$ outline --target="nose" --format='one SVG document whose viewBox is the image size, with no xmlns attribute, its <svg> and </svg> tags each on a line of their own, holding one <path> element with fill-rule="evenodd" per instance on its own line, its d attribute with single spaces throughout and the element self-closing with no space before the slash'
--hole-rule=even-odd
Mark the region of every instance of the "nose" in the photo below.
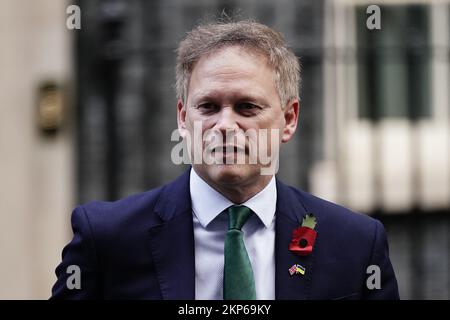
<svg viewBox="0 0 450 320">
<path fill-rule="evenodd" d="M 220 132 L 224 137 L 228 134 L 234 134 L 238 131 L 239 127 L 237 122 L 236 119 L 237 116 L 232 107 L 223 107 L 221 111 L 218 115 L 218 118 L 216 123 L 214 127 L 215 130 Z"/>
</svg>

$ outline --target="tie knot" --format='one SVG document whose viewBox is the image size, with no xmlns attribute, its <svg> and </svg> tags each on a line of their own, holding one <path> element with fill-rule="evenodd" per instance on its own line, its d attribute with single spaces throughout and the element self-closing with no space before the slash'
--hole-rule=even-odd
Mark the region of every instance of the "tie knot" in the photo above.
<svg viewBox="0 0 450 320">
<path fill-rule="evenodd" d="M 233 205 L 228 208 L 229 220 L 229 230 L 234 229 L 236 229 L 241 230 L 241 229 L 251 215 L 252 213 L 251 209 L 245 206 L 241 205 Z"/>
</svg>

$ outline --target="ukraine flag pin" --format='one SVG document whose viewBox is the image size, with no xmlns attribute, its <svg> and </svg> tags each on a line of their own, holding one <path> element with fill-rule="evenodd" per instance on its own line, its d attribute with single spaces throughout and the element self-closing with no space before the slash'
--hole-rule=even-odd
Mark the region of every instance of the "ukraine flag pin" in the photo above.
<svg viewBox="0 0 450 320">
<path fill-rule="evenodd" d="M 291 276 L 295 274 L 305 275 L 305 271 L 306 271 L 304 267 L 299 264 L 294 264 L 293 266 L 289 268 L 289 272 Z"/>
</svg>

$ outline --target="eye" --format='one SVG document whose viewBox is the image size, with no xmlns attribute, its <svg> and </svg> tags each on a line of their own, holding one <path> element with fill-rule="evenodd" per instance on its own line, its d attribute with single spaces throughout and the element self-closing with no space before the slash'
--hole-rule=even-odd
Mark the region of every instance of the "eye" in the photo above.
<svg viewBox="0 0 450 320">
<path fill-rule="evenodd" d="M 262 108 L 252 103 L 241 103 L 236 106 L 238 107 L 236 107 L 239 112 L 247 113 L 247 114 L 256 112 L 257 111 Z"/>
<path fill-rule="evenodd" d="M 198 109 L 204 112 L 210 112 L 214 111 L 218 109 L 217 105 L 214 104 L 209 102 L 205 102 L 207 103 L 202 103 L 197 106 L 197 110 Z"/>
</svg>

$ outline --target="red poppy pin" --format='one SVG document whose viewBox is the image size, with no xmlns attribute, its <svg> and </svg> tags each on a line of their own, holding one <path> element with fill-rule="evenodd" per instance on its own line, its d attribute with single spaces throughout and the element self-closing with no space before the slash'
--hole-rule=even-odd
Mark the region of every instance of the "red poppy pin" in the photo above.
<svg viewBox="0 0 450 320">
<path fill-rule="evenodd" d="M 313 214 L 309 214 L 303 218 L 302 225 L 293 231 L 292 239 L 289 245 L 289 250 L 295 254 L 300 256 L 304 256 L 308 255 L 312 252 L 314 245 L 316 239 L 317 233 L 314 229 L 316 225 L 316 219 Z"/>
</svg>

